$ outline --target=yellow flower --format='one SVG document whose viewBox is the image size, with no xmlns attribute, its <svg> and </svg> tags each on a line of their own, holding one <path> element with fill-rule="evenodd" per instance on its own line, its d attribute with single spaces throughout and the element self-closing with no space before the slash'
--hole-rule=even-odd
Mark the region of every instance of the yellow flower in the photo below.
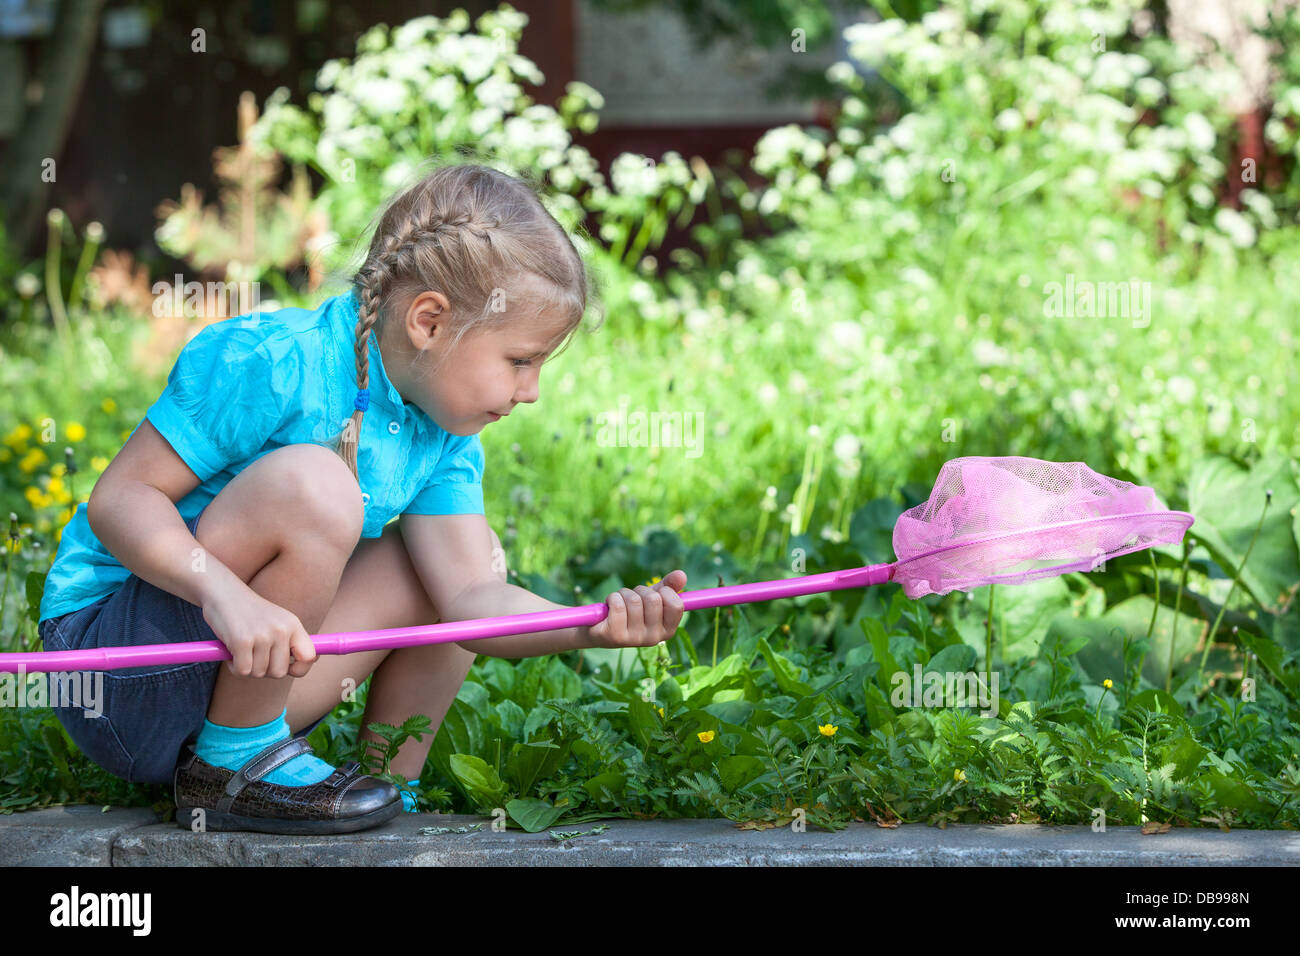
<svg viewBox="0 0 1300 956">
<path fill-rule="evenodd" d="M 55 477 L 62 477 L 66 472 L 66 465 L 61 462 L 51 466 L 50 470 L 50 474 Z"/>
<path fill-rule="evenodd" d="M 24 492 L 25 499 L 34 506 L 38 508 L 42 495 L 41 490 L 33 486 L 29 486 Z"/>
<path fill-rule="evenodd" d="M 646 586 L 652 586 L 657 583 L 661 580 L 661 576 L 655 576 L 650 580 L 646 582 Z"/>
<path fill-rule="evenodd" d="M 658 707 L 658 712 L 661 717 L 665 717 L 665 711 L 663 707 Z"/>
<path fill-rule="evenodd" d="M 80 423 L 72 422 L 68 424 L 66 431 L 69 441 L 76 442 L 83 440 L 86 436 L 86 429 Z"/>
<path fill-rule="evenodd" d="M 1105 679 L 1103 682 L 1103 687 L 1107 689 L 1112 688 L 1113 684 L 1112 679 Z"/>
<path fill-rule="evenodd" d="M 823 726 L 819 724 L 818 729 L 822 735 L 829 737 L 834 735 L 837 731 L 838 727 L 829 723 Z"/>
<path fill-rule="evenodd" d="M 60 477 L 53 477 L 49 482 L 47 489 L 48 492 L 55 495 L 64 490 L 64 485 Z"/>
<path fill-rule="evenodd" d="M 790 634 L 790 626 L 787 624 L 782 624 L 781 629 L 782 633 L 786 634 Z"/>
<path fill-rule="evenodd" d="M 117 410 L 117 403 L 111 398 L 106 398 L 101 402 L 101 407 L 104 412 L 110 414 Z"/>
<path fill-rule="evenodd" d="M 12 553 L 18 553 L 21 549 L 21 539 L 6 538 L 6 548 Z"/>
<path fill-rule="evenodd" d="M 34 471 L 38 465 L 47 460 L 45 453 L 40 448 L 34 448 L 27 453 L 19 463 L 20 469 L 27 473 Z"/>
<path fill-rule="evenodd" d="M 710 743 L 715 737 L 715 732 L 710 730 L 698 733 L 697 736 L 701 743 Z"/>
<path fill-rule="evenodd" d="M 954 781 L 966 781 L 967 779 L 965 772 L 961 769 L 956 769 L 954 772 Z"/>
<path fill-rule="evenodd" d="M 107 467 L 108 459 L 103 456 L 94 456 L 91 460 L 91 467 L 98 472 L 102 472 Z"/>
</svg>

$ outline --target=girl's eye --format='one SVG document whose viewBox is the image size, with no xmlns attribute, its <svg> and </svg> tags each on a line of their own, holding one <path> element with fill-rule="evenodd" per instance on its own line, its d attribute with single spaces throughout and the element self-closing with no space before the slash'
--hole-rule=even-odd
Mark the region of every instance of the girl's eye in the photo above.
<svg viewBox="0 0 1300 956">
<path fill-rule="evenodd" d="M 515 367 L 525 367 L 531 365 L 531 359 L 514 359 L 513 362 Z"/>
</svg>

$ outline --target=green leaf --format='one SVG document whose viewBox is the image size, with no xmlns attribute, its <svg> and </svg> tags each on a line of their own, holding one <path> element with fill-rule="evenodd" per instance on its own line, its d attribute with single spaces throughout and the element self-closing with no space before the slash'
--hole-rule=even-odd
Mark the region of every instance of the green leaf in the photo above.
<svg viewBox="0 0 1300 956">
<path fill-rule="evenodd" d="M 1023 657 L 1036 655 L 1054 617 L 1071 606 L 1071 594 L 1067 585 L 1057 576 L 1023 584 L 998 586 L 994 603 L 994 655 L 1009 663 Z M 960 602 L 955 621 L 964 641 L 982 654 L 986 645 L 988 610 L 991 587 L 980 587 L 972 591 L 970 600 Z"/>
<path fill-rule="evenodd" d="M 523 731 L 526 719 L 525 713 L 521 707 L 512 700 L 506 699 L 497 703 L 496 710 L 502 728 L 513 740 L 524 740 Z"/>
<path fill-rule="evenodd" d="M 1180 736 L 1161 750 L 1157 763 L 1173 763 L 1175 767 L 1173 779 L 1178 780 L 1189 776 L 1198 769 L 1208 750 L 1199 744 L 1190 736 Z"/>
<path fill-rule="evenodd" d="M 871 729 L 879 729 L 887 735 L 893 735 L 893 724 L 895 713 L 889 703 L 887 696 L 871 679 L 864 680 L 865 704 L 868 723 Z"/>
<path fill-rule="evenodd" d="M 1172 695 L 1162 689 L 1151 688 L 1133 696 L 1129 702 L 1130 708 L 1140 708 L 1173 716 L 1185 722 L 1184 707 Z"/>
<path fill-rule="evenodd" d="M 506 786 L 494 769 L 479 757 L 460 753 L 451 755 L 449 763 L 452 776 L 465 790 L 468 796 L 481 807 L 489 811 L 501 806 L 506 792 Z"/>
<path fill-rule="evenodd" d="M 614 798 L 622 793 L 626 785 L 626 778 L 624 774 L 614 771 L 607 771 L 589 779 L 584 783 L 584 787 L 595 803 L 602 805 L 608 805 L 614 802 Z M 613 797 L 605 795 L 604 788 L 612 793 Z"/>
<path fill-rule="evenodd" d="M 581 694 L 581 680 L 575 672 L 556 656 L 550 656 L 549 665 L 541 681 L 539 690 L 544 699 L 577 700 Z"/>
<path fill-rule="evenodd" d="M 1123 655 L 1125 630 L 1114 622 L 1073 616 L 1067 613 L 1060 613 L 1053 618 L 1043 643 L 1045 657 L 1053 647 L 1059 647 L 1061 656 L 1075 656 L 1075 662 L 1088 678 L 1098 683 L 1108 678 L 1120 683 L 1125 673 Z M 1146 636 L 1145 632 L 1129 636 L 1130 655 L 1134 654 L 1132 647 L 1135 641 Z"/>
<path fill-rule="evenodd" d="M 779 688 L 783 693 L 799 697 L 804 697 L 813 694 L 811 686 L 799 680 L 796 668 L 784 658 L 773 650 L 765 639 L 760 638 L 758 642 L 759 651 L 767 662 Z"/>
<path fill-rule="evenodd" d="M 851 515 L 849 527 L 849 541 L 868 565 L 895 561 L 892 541 L 893 529 L 904 508 L 888 498 L 878 498 L 866 503 Z"/>
<path fill-rule="evenodd" d="M 1200 775 L 1199 779 L 1209 784 L 1213 790 L 1217 801 L 1222 807 L 1228 807 L 1247 812 L 1261 812 L 1265 806 L 1246 783 L 1216 772 Z"/>
<path fill-rule="evenodd" d="M 863 631 L 871 645 L 874 657 L 880 666 L 875 676 L 877 684 L 884 693 L 886 703 L 892 690 L 894 675 L 904 671 L 891 653 L 885 630 L 879 621 L 872 618 L 864 618 L 861 623 Z"/>
<path fill-rule="evenodd" d="M 442 722 L 430 750 L 429 759 L 446 779 L 454 779 L 450 765 L 450 757 L 456 753 L 482 752 L 485 743 L 484 730 L 481 719 L 467 703 L 458 697 L 453 702 Z"/>
<path fill-rule="evenodd" d="M 933 671 L 943 673 L 963 673 L 969 671 L 975 663 L 977 655 L 974 648 L 966 644 L 954 644 L 943 648 L 931 657 L 923 669 L 923 673 Z"/>
<path fill-rule="evenodd" d="M 1288 459 L 1274 453 L 1260 460 L 1249 471 L 1224 456 L 1207 456 L 1194 464 L 1189 479 L 1189 510 L 1197 521 L 1187 533 L 1203 544 L 1229 577 L 1242 562 L 1265 506 L 1265 490 L 1272 489 L 1272 498 L 1246 567 L 1242 571 L 1240 582 L 1263 607 L 1277 611 L 1300 579 L 1300 554 L 1292 511 L 1300 502 L 1300 490 Z"/>
<path fill-rule="evenodd" d="M 746 755 L 736 755 L 723 758 L 717 762 L 717 768 L 723 788 L 729 791 L 734 791 L 744 786 L 762 774 L 766 766 L 758 757 Z"/>
<path fill-rule="evenodd" d="M 505 809 L 509 816 L 527 832 L 531 833 L 538 832 L 554 824 L 564 813 L 567 807 L 556 808 L 548 801 L 536 798 L 516 798 L 507 802 Z"/>
<path fill-rule="evenodd" d="M 513 697 L 525 710 L 531 710 L 538 702 L 538 691 L 545 671 L 549 665 L 549 657 L 531 657 L 516 665 L 515 686 Z"/>
<path fill-rule="evenodd" d="M 1177 623 L 1176 646 L 1174 652 L 1174 671 L 1178 673 L 1199 663 L 1194 655 L 1209 625 L 1203 620 L 1180 612 L 1176 615 L 1173 608 L 1165 605 L 1163 601 L 1157 613 L 1150 648 L 1144 662 L 1143 675 L 1152 683 L 1163 686 L 1169 664 L 1170 644 L 1176 619 Z M 1117 626 L 1134 639 L 1145 637 L 1150 626 L 1154 604 L 1152 597 L 1143 594 L 1134 596 L 1117 603 L 1107 610 L 1102 619 L 1109 626 Z M 1194 606 L 1192 600 L 1185 595 L 1183 607 Z"/>
<path fill-rule="evenodd" d="M 553 723 L 557 716 L 554 710 L 544 705 L 537 705 L 529 712 L 523 728 L 523 737 L 524 741 L 531 740 L 534 734 Z"/>
<path fill-rule="evenodd" d="M 654 735 L 660 731 L 662 725 L 654 704 L 635 698 L 628 703 L 628 720 L 634 735 L 642 749 L 648 748 L 652 745 Z"/>
<path fill-rule="evenodd" d="M 721 720 L 734 725 L 745 726 L 755 709 L 755 704 L 745 700 L 729 700 L 721 701 L 715 696 L 714 702 L 704 706 L 703 710 L 717 717 Z"/>
<path fill-rule="evenodd" d="M 705 665 L 692 668 L 686 673 L 686 685 L 682 692 L 689 707 L 698 707 L 711 701 L 714 692 L 723 689 L 731 689 L 743 685 L 745 672 L 747 668 L 743 658 L 738 654 L 731 654 L 712 667 Z"/>
<path fill-rule="evenodd" d="M 28 571 L 25 580 L 25 589 L 27 601 L 27 617 L 34 623 L 39 623 L 39 610 L 43 595 L 45 581 L 48 572 Z"/>
<path fill-rule="evenodd" d="M 506 760 L 504 772 L 518 793 L 522 795 L 528 794 L 536 783 L 544 780 L 555 772 L 569 752 L 569 743 L 567 739 L 556 740 L 550 736 L 539 740 L 512 746 Z"/>
<path fill-rule="evenodd" d="M 1254 652 L 1270 673 L 1294 695 L 1300 692 L 1300 672 L 1295 669 L 1288 670 L 1285 666 L 1286 653 L 1278 644 L 1270 640 L 1245 633 L 1239 632 L 1238 639 L 1244 648 Z"/>
</svg>

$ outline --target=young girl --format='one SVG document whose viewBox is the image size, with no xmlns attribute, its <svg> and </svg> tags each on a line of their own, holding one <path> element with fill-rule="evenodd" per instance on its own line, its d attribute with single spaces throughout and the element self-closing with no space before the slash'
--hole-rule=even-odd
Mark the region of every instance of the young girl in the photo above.
<svg viewBox="0 0 1300 956">
<path fill-rule="evenodd" d="M 527 184 L 486 166 L 440 167 L 396 199 L 385 211 L 351 289 L 312 310 L 286 308 L 207 325 L 183 349 L 160 396 L 64 530 L 40 608 L 40 633 L 46 650 L 220 639 L 232 661 L 105 670 L 102 717 L 55 708 L 71 737 L 93 761 L 126 780 L 173 784 L 178 826 L 300 834 L 350 832 L 381 824 L 401 811 L 406 794 L 348 763 L 336 769 L 312 754 L 305 736 L 373 673 L 363 723 L 397 724 L 421 712 L 438 728 L 477 654 L 515 659 L 584 647 L 654 646 L 674 635 L 683 614 L 684 571 L 674 570 L 657 584 L 610 593 L 608 617 L 593 627 L 317 658 L 308 634 L 401 627 L 561 608 L 507 582 L 500 542 L 484 518 L 480 429 L 539 397 L 540 365 L 580 323 L 587 306 L 587 272 L 573 244 Z M 390 766 L 416 786 L 434 738 L 405 742 Z"/>
</svg>

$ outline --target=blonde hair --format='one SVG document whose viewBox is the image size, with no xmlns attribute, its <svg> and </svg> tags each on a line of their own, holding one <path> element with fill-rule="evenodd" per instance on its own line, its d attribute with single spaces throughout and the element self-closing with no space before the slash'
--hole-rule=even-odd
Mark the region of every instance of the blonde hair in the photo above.
<svg viewBox="0 0 1300 956">
<path fill-rule="evenodd" d="M 488 166 L 468 163 L 441 166 L 395 197 L 381 215 L 364 262 L 351 278 L 359 305 L 355 347 L 358 389 L 369 387 L 368 338 L 377 331 L 382 336 L 386 321 L 403 313 L 416 296 L 430 289 L 442 293 L 449 302 L 454 334 L 443 360 L 466 335 L 496 330 L 518 321 L 524 309 L 532 308 L 534 315 L 553 309 L 567 317 L 557 355 L 566 348 L 596 292 L 582 258 L 564 228 L 546 211 L 533 184 Z M 332 446 L 359 480 L 357 461 L 364 412 L 356 408 Z M 511 303 L 509 312 L 499 307 L 503 300 Z"/>
</svg>

